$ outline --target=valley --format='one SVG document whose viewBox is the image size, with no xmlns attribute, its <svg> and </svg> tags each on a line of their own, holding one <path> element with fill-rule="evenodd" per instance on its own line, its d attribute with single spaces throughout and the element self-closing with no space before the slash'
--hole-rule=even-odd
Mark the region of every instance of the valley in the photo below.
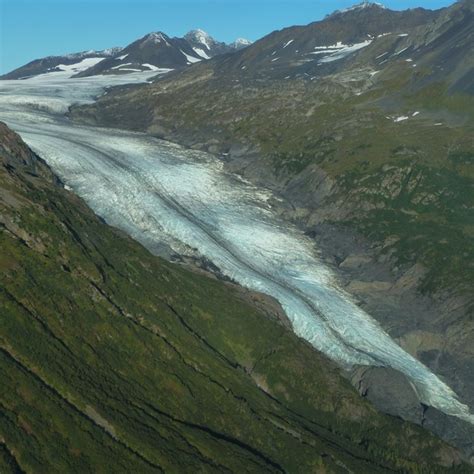
<svg viewBox="0 0 474 474">
<path fill-rule="evenodd" d="M 31 402 L 28 388 L 38 383 L 51 392 L 33 408 L 23 430 L 36 433 L 43 412 L 53 399 L 62 406 L 45 436 L 58 431 L 67 439 L 63 416 L 85 417 L 93 426 L 93 441 L 85 439 L 82 424 L 73 421 L 74 438 L 80 439 L 82 469 L 97 467 L 105 447 L 119 454 L 114 472 L 170 470 L 179 451 L 183 473 L 204 465 L 208 471 L 236 470 L 241 458 L 249 472 L 439 472 L 468 472 L 462 461 L 474 460 L 473 246 L 474 12 L 471 0 L 462 0 L 445 9 L 394 11 L 370 1 L 333 13 L 312 24 L 281 29 L 255 41 L 218 42 L 202 30 L 192 30 L 181 38 L 153 31 L 125 47 L 38 59 L 0 77 L 0 119 L 22 139 L 1 125 L 3 171 L 0 192 L 2 243 L 2 304 L 9 314 L 0 338 L 3 370 L 12 385 L 19 369 L 25 382 L 17 393 L 25 405 L 21 409 L 4 393 L 9 415 L 0 424 L 0 463 L 21 471 L 40 465 L 74 469 L 65 450 L 58 461 L 28 444 L 14 421 Z M 162 383 L 175 395 L 193 400 L 186 407 L 152 398 Z M 78 344 L 67 325 L 72 314 L 78 319 L 72 325 L 92 352 Z M 50 343 L 65 362 L 53 362 L 44 345 Z M 237 423 L 235 401 L 241 403 L 247 426 Z M 107 355 L 115 353 L 123 337 L 123 352 L 117 363 Z M 212 416 L 214 405 L 225 399 L 220 417 Z M 152 451 L 158 438 L 167 440 L 158 454 Z M 63 292 L 60 273 L 72 292 L 69 298 Z M 29 346 L 15 335 L 39 338 Z M 138 373 L 126 361 L 136 353 Z M 143 442 L 146 430 L 151 431 L 154 442 Z M 301 453 L 302 465 L 298 466 L 292 448 Z M 38 321 L 29 329 L 26 314 Z M 121 321 L 117 327 L 109 318 L 111 313 Z M 161 337 L 163 348 L 148 338 Z M 434 438 L 430 431 L 463 453 Z M 140 389 L 129 388 L 132 378 Z M 92 377 L 83 375 L 94 366 Z"/>
</svg>

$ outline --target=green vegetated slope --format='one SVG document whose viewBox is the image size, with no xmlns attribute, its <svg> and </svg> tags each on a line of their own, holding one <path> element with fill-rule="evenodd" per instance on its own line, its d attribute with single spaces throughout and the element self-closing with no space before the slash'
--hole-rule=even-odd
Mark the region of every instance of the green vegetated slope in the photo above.
<svg viewBox="0 0 474 474">
<path fill-rule="evenodd" d="M 185 270 L 150 255 L 142 246 L 99 220 L 80 199 L 62 188 L 45 164 L 28 150 L 18 136 L 1 124 L 0 128 L 0 472 L 42 473 L 89 472 L 349 472 L 469 472 L 458 460 L 455 450 L 413 425 L 379 414 L 353 390 L 331 363 L 281 325 L 253 309 L 231 288 L 218 281 Z"/>
</svg>

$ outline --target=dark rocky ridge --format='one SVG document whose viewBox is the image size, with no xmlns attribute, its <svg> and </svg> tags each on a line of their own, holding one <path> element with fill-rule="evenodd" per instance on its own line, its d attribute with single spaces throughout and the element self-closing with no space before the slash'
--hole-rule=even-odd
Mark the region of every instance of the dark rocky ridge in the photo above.
<svg viewBox="0 0 474 474">
<path fill-rule="evenodd" d="M 105 60 L 85 71 L 78 74 L 77 77 L 85 77 L 100 74 L 116 74 L 127 73 L 129 69 L 144 70 L 151 70 L 148 64 L 161 69 L 179 69 L 198 62 L 223 54 L 235 51 L 235 47 L 215 40 L 202 30 L 192 30 L 182 38 L 170 37 L 162 32 L 154 32 L 146 35 L 127 46 L 117 56 Z"/>
<path fill-rule="evenodd" d="M 153 66 L 164 69 L 173 69 L 185 67 L 193 61 L 197 62 L 205 59 L 197 53 L 185 38 L 172 38 L 162 32 L 155 32 L 146 35 L 127 46 L 115 57 L 109 58 L 78 74 L 77 77 L 84 77 L 102 74 L 120 74 L 127 73 L 131 70 L 151 70 L 144 64 L 150 64 Z"/>
<path fill-rule="evenodd" d="M 366 8 L 356 8 L 350 11 L 331 15 L 322 20 L 303 26 L 295 26 L 276 31 L 255 42 L 252 46 L 220 61 L 215 65 L 219 73 L 258 78 L 276 78 L 312 76 L 321 76 L 333 73 L 346 67 L 345 60 L 332 61 L 324 63 L 317 60 L 328 56 L 321 48 L 334 46 L 340 43 L 347 45 L 359 44 L 368 41 L 385 41 L 377 36 L 388 34 L 394 38 L 416 27 L 435 20 L 442 11 L 431 11 L 420 8 L 406 11 L 394 11 L 372 4 Z"/>
<path fill-rule="evenodd" d="M 202 30 L 198 29 L 197 30 L 193 30 L 187 33 L 184 37 L 192 47 L 202 49 L 210 57 L 228 53 L 243 48 L 245 43 L 233 42 L 235 43 L 228 44 L 216 40 Z"/>
<path fill-rule="evenodd" d="M 159 69 L 170 70 L 183 68 L 193 63 L 208 59 L 218 55 L 237 51 L 251 43 L 243 40 L 228 44 L 217 41 L 202 30 L 192 30 L 182 38 L 170 37 L 162 32 L 152 32 L 135 41 L 123 48 L 112 48 L 101 51 L 88 51 L 61 56 L 53 56 L 35 60 L 0 77 L 4 80 L 21 79 L 57 71 L 59 65 L 73 65 L 84 59 L 93 58 L 102 59 L 101 61 L 85 70 L 76 73 L 76 77 L 84 77 L 102 74 L 126 74 L 136 71 L 149 71 Z"/>
</svg>

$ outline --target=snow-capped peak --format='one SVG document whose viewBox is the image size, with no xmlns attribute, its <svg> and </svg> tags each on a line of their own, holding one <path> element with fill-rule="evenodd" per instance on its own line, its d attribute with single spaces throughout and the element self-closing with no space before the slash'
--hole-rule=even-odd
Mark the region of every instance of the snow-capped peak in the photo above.
<svg viewBox="0 0 474 474">
<path fill-rule="evenodd" d="M 381 3 L 373 1 L 365 0 L 360 3 L 351 6 L 344 9 L 338 10 L 337 10 L 328 16 L 331 16 L 352 11 L 361 10 L 369 8 L 378 7 L 376 8 L 386 9 L 386 7 Z"/>
<path fill-rule="evenodd" d="M 60 56 L 49 56 L 44 59 L 52 59 L 57 57 L 61 57 L 70 60 L 76 59 L 80 60 L 92 57 L 100 57 L 104 58 L 107 57 L 111 57 L 119 53 L 123 48 L 119 47 L 115 47 L 102 50 L 88 50 L 75 53 L 71 53 Z"/>
<path fill-rule="evenodd" d="M 249 40 L 244 38 L 237 38 L 234 42 L 234 44 L 238 45 L 247 46 L 253 43 Z"/>
<path fill-rule="evenodd" d="M 230 46 L 235 49 L 240 49 L 248 46 L 252 44 L 252 41 L 249 40 L 244 38 L 237 38 Z"/>
<path fill-rule="evenodd" d="M 215 42 L 215 40 L 206 32 L 200 29 L 194 29 L 196 30 L 192 30 L 185 35 L 185 39 L 189 41 L 196 42 L 204 46 L 209 50 L 211 49 L 211 44 Z"/>
<path fill-rule="evenodd" d="M 169 37 L 165 34 L 161 32 L 153 32 L 148 34 L 143 38 L 144 42 L 152 42 L 157 44 L 162 43 L 169 44 L 168 41 Z"/>
<path fill-rule="evenodd" d="M 99 51 L 98 52 L 100 56 L 111 57 L 109 56 L 114 56 L 123 50 L 123 48 L 121 47 L 111 47 L 113 48 L 109 48 Z"/>
</svg>

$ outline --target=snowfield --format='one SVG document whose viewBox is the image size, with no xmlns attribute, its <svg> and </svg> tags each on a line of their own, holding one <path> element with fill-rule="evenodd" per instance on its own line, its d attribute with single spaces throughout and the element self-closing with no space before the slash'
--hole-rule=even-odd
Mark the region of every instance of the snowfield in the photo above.
<svg viewBox="0 0 474 474">
<path fill-rule="evenodd" d="M 328 55 L 320 59 L 318 63 L 326 63 L 336 61 L 342 59 L 351 54 L 361 49 L 366 47 L 371 44 L 372 40 L 370 39 L 363 42 L 349 45 L 344 44 L 340 42 L 334 45 L 328 46 L 318 46 L 314 48 L 317 51 L 309 53 L 315 55 L 324 54 Z"/>
<path fill-rule="evenodd" d="M 218 158 L 205 153 L 189 150 L 139 133 L 74 125 L 64 115 L 71 103 L 89 103 L 108 86 L 128 82 L 144 82 L 157 72 L 150 72 L 121 76 L 102 76 L 79 79 L 64 79 L 51 76 L 19 81 L 0 81 L 0 119 L 16 130 L 31 147 L 46 160 L 67 186 L 84 199 L 94 211 L 112 225 L 122 229 L 156 253 L 164 253 L 163 248 L 180 254 L 208 258 L 226 275 L 244 286 L 273 296 L 281 303 L 293 326 L 295 332 L 341 365 L 363 364 L 393 367 L 407 375 L 416 387 L 422 401 L 446 413 L 474 423 L 474 417 L 451 389 L 425 366 L 400 348 L 369 315 L 356 305 L 349 294 L 340 288 L 334 275 L 320 260 L 312 242 L 296 229 L 276 217 L 269 203 L 272 197 L 268 191 L 260 189 L 226 172 Z M 346 45 L 336 45 L 333 60 L 347 52 Z"/>
</svg>

